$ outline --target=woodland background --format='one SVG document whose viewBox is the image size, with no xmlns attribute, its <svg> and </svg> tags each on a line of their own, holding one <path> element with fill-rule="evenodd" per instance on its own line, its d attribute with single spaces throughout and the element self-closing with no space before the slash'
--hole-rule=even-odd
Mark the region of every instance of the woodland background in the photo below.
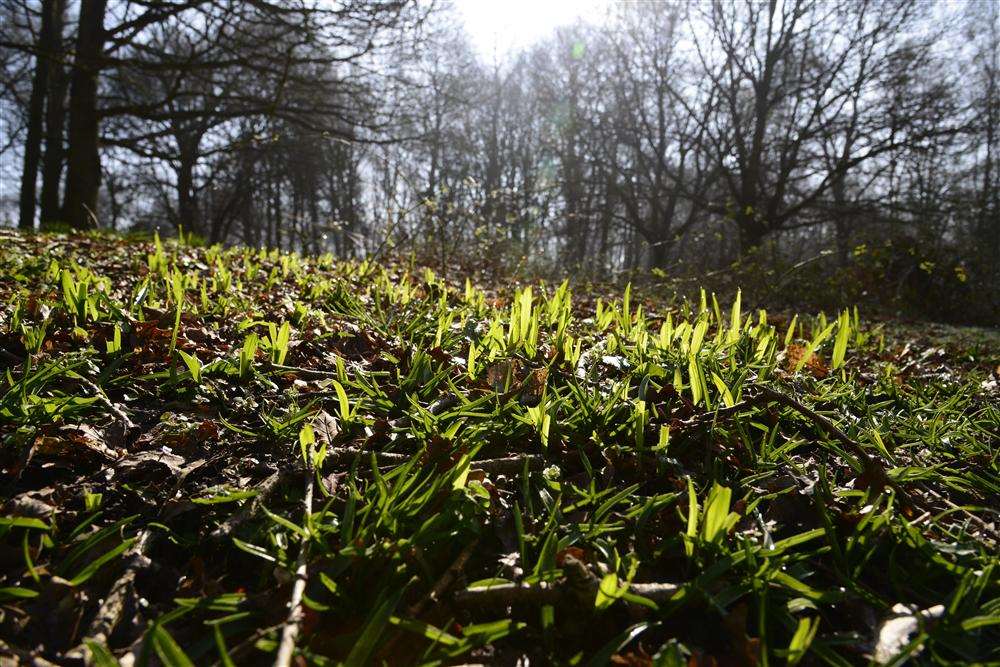
<svg viewBox="0 0 1000 667">
<path fill-rule="evenodd" d="M 605 23 L 568 25 L 531 47 L 488 59 L 471 46 L 450 4 L 388 0 L 0 0 L 0 221 L 23 228 L 157 230 L 162 236 L 180 230 L 211 242 L 333 253 L 344 258 L 406 252 L 445 271 L 457 266 L 607 280 L 645 277 L 681 290 L 697 281 L 724 292 L 740 284 L 756 302 L 830 307 L 861 303 L 870 312 L 984 325 L 1000 322 L 1000 88 L 1000 4 L 986 0 L 950 3 L 907 0 L 854 0 L 611 4 Z"/>
</svg>

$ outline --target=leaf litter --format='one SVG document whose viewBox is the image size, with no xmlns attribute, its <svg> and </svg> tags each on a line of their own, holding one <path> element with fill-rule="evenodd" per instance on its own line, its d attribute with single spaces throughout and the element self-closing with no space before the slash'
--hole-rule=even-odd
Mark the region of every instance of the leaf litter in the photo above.
<svg viewBox="0 0 1000 667">
<path fill-rule="evenodd" d="M 213 664 L 464 663 L 760 664 L 773 659 L 810 663 L 989 662 L 1000 659 L 1000 586 L 997 579 L 1000 417 L 996 338 L 865 322 L 853 311 L 811 317 L 743 311 L 739 300 L 723 308 L 712 294 L 668 307 L 650 295 L 572 294 L 569 284 L 495 288 L 454 282 L 404 263 L 345 262 L 284 253 L 99 236 L 5 235 L 0 250 L 0 458 L 4 491 L 0 521 L 0 655 L 16 662 Z"/>
</svg>

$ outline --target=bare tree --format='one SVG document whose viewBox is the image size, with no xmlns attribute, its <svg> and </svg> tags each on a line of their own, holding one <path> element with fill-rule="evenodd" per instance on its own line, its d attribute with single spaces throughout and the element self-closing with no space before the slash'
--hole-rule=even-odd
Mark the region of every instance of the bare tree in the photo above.
<svg viewBox="0 0 1000 667">
<path fill-rule="evenodd" d="M 46 96 L 54 86 L 53 82 L 59 80 L 56 72 L 60 69 L 63 15 L 65 10 L 65 0 L 43 0 L 40 9 L 40 27 L 33 53 L 35 64 L 27 110 L 27 128 L 23 151 L 23 161 L 20 196 L 19 225 L 23 229 L 33 229 L 36 210 L 36 192 L 38 172 L 42 154 L 42 147 L 45 118 Z M 61 99 L 49 99 L 50 109 L 58 109 L 61 105 Z"/>
</svg>

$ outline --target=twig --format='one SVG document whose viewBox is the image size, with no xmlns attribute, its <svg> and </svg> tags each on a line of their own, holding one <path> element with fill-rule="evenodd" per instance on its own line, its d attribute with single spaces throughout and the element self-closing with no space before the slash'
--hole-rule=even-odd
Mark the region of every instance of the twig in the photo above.
<svg viewBox="0 0 1000 667">
<path fill-rule="evenodd" d="M 361 447 L 340 447 L 327 452 L 325 461 L 335 463 L 344 463 L 352 460 L 356 457 L 362 454 L 374 454 L 378 464 L 402 464 L 410 460 L 411 456 L 406 454 L 390 452 L 375 452 L 369 449 L 365 449 Z"/>
<path fill-rule="evenodd" d="M 120 423 L 127 429 L 135 428 L 135 424 L 130 419 L 120 408 L 113 403 L 104 391 L 95 383 L 82 376 L 78 376 L 79 381 L 91 390 L 97 397 L 111 412 Z"/>
<path fill-rule="evenodd" d="M 310 377 L 323 379 L 332 378 L 338 378 L 339 374 L 334 371 L 327 371 L 270 363 L 266 365 L 266 370 L 269 370 L 281 373 L 291 373 Z"/>
<path fill-rule="evenodd" d="M 855 456 L 859 458 L 865 467 L 866 471 L 875 468 L 881 468 L 868 454 L 859 443 L 848 436 L 831 421 L 788 395 L 763 386 L 758 388 L 759 395 L 793 409 L 809 419 L 824 430 L 828 436 L 838 441 Z"/>
<path fill-rule="evenodd" d="M 100 644 L 106 645 L 109 637 L 114 631 L 120 621 L 130 595 L 135 595 L 135 579 L 138 571 L 150 565 L 148 554 L 155 534 L 148 528 L 141 532 L 129 551 L 131 556 L 121 576 L 116 580 L 100 605 L 87 630 L 86 639 L 91 639 Z M 78 647 L 68 652 L 67 657 L 78 657 L 84 660 L 90 656 L 90 650 L 82 642 Z"/>
<path fill-rule="evenodd" d="M 449 395 L 439 399 L 427 407 L 427 411 L 436 416 L 458 403 L 458 397 L 453 395 Z M 409 415 L 406 415 L 391 421 L 390 425 L 392 429 L 404 428 L 412 423 L 413 417 Z"/>
<path fill-rule="evenodd" d="M 466 545 L 452 564 L 438 580 L 429 592 L 416 603 L 411 606 L 406 614 L 411 617 L 418 617 L 429 603 L 438 601 L 451 585 L 467 563 L 478 543 L 478 537 Z"/>
<path fill-rule="evenodd" d="M 748 411 L 753 408 L 772 402 L 779 403 L 798 412 L 812 421 L 830 436 L 840 442 L 867 466 L 874 463 L 860 444 L 849 437 L 831 421 L 790 396 L 765 386 L 755 387 L 755 393 L 744 400 L 729 407 L 693 417 L 680 423 L 681 428 L 695 428 L 709 425 L 719 420 L 725 419 Z"/>
<path fill-rule="evenodd" d="M 244 640 L 228 651 L 230 659 L 238 664 L 242 664 L 240 661 L 245 653 L 254 647 L 258 641 L 280 628 L 284 625 L 280 623 L 275 625 L 266 626 L 257 630 Z M 222 664 L 220 659 L 211 664 L 216 665 Z"/>
<path fill-rule="evenodd" d="M 486 473 L 501 474 L 519 474 L 523 469 L 525 461 L 527 461 L 529 470 L 536 470 L 541 468 L 544 463 L 544 459 L 536 455 L 519 455 L 508 457 L 475 461 L 470 464 L 471 470 L 475 471 L 478 470 Z"/>
<path fill-rule="evenodd" d="M 273 473 L 260 484 L 257 495 L 237 513 L 230 516 L 227 520 L 212 531 L 209 536 L 209 540 L 218 542 L 226 538 L 234 532 L 238 527 L 258 513 L 263 504 L 267 502 L 280 487 L 283 482 L 299 471 L 289 468 Z"/>
<path fill-rule="evenodd" d="M 534 455 L 518 455 L 493 459 L 473 460 L 470 464 L 470 470 L 483 472 L 489 474 L 504 474 L 511 475 L 520 473 L 523 469 L 526 460 L 529 470 L 539 470 L 545 462 L 542 457 Z M 339 463 L 345 463 L 362 454 L 370 454 L 375 456 L 377 464 L 380 470 L 388 470 L 408 462 L 412 459 L 413 455 L 389 452 L 375 452 L 361 448 L 351 447 L 346 447 L 333 450 L 327 454 L 326 462 Z M 357 471 L 358 476 L 365 476 L 369 469 L 361 466 Z"/>
<path fill-rule="evenodd" d="M 985 532 L 989 534 L 996 542 L 1000 542 L 1000 534 L 987 522 L 969 510 L 955 503 L 945 496 L 932 489 L 925 484 L 920 484 L 920 488 L 938 500 L 948 505 L 950 509 L 961 512 L 971 519 L 975 523 Z"/>
<path fill-rule="evenodd" d="M 795 410 L 809 419 L 824 430 L 830 437 L 837 440 L 848 450 L 861 461 L 864 474 L 870 478 L 868 483 L 875 483 L 892 488 L 904 501 L 916 506 L 913 498 L 910 493 L 897 482 L 889 477 L 881 463 L 869 455 L 859 443 L 848 436 L 830 420 L 789 396 L 767 387 L 759 387 L 760 395 Z"/>
<path fill-rule="evenodd" d="M 124 606 L 127 589 L 132 586 L 138 570 L 149 564 L 148 552 L 152 543 L 153 533 L 150 529 L 145 529 L 140 534 L 131 549 L 132 555 L 122 576 L 115 582 L 91 623 L 88 629 L 89 636 L 104 643 L 119 621 L 121 611 Z"/>
<path fill-rule="evenodd" d="M 766 398 L 762 395 L 755 395 L 731 406 L 700 414 L 680 422 L 679 427 L 683 429 L 691 429 L 708 426 L 718 421 L 726 419 L 748 411 L 767 402 Z"/>
<path fill-rule="evenodd" d="M 539 605 L 548 604 L 557 604 L 568 598 L 574 600 L 576 596 L 559 583 L 540 582 L 535 584 L 515 583 L 500 584 L 482 588 L 468 589 L 454 593 L 453 602 L 458 606 L 468 608 L 507 606 L 519 604 Z M 659 604 L 669 601 L 679 588 L 676 584 L 666 583 L 634 583 L 629 586 L 628 592 L 647 598 Z M 588 589 L 590 601 L 595 599 L 599 583 Z"/>
<path fill-rule="evenodd" d="M 681 428 L 695 428 L 709 425 L 717 421 L 731 417 L 768 403 L 779 403 L 798 412 L 809 419 L 823 430 L 829 436 L 842 444 L 865 465 L 866 469 L 876 464 L 859 443 L 848 436 L 830 420 L 790 396 L 765 386 L 757 386 L 754 394 L 746 399 L 729 407 L 693 417 L 680 423 Z"/>
<path fill-rule="evenodd" d="M 407 616 L 411 618 L 418 618 L 430 602 L 439 602 L 442 596 L 452 584 L 457 576 L 463 569 L 471 556 L 480 539 L 476 538 L 466 545 L 452 564 L 437 581 L 429 592 L 407 610 Z M 382 649 L 382 654 L 388 654 L 400 639 L 400 635 L 396 633 Z"/>
<path fill-rule="evenodd" d="M 557 583 L 541 582 L 533 584 L 511 583 L 459 591 L 454 594 L 452 600 L 458 606 L 468 608 L 507 606 L 521 604 L 534 605 L 557 604 L 591 604 L 595 599 L 601 582 L 581 562 L 571 556 L 567 556 L 564 562 L 565 578 Z M 678 585 L 670 583 L 631 583 L 627 592 L 647 598 L 658 604 L 668 602 L 679 589 Z"/>
<path fill-rule="evenodd" d="M 307 579 L 307 563 L 310 538 L 306 537 L 302 541 L 296 562 L 295 579 L 289 604 L 289 612 L 283 627 L 282 634 L 274 665 L 276 667 L 289 667 L 302 620 L 302 601 Z M 306 469 L 306 486 L 304 502 L 304 519 L 308 530 L 310 523 L 315 475 L 313 466 L 309 465 Z"/>
<path fill-rule="evenodd" d="M 843 445 L 851 454 L 859 459 L 865 474 L 871 477 L 872 481 L 892 488 L 905 500 L 913 504 L 912 496 L 900 484 L 889 478 L 882 465 L 865 451 L 861 444 L 851 438 L 830 420 L 792 397 L 765 386 L 758 386 L 755 394 L 733 406 L 695 417 L 681 423 L 685 427 L 691 428 L 711 424 L 721 418 L 727 418 L 756 406 L 771 402 L 778 403 L 799 413 L 814 423 L 830 437 Z"/>
</svg>

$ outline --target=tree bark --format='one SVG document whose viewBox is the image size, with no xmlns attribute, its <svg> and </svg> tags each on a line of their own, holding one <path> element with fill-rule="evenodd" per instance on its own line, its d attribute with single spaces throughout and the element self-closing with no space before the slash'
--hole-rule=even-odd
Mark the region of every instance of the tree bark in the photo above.
<svg viewBox="0 0 1000 667">
<path fill-rule="evenodd" d="M 198 218 L 197 204 L 194 192 L 194 177 L 195 155 L 188 151 L 182 150 L 177 171 L 178 217 L 178 225 L 186 233 L 202 234 Z"/>
<path fill-rule="evenodd" d="M 27 230 L 33 229 L 36 207 L 37 178 L 41 155 L 43 125 L 45 118 L 45 102 L 50 68 L 59 39 L 55 31 L 54 15 L 57 8 L 55 0 L 42 0 L 42 19 L 35 57 L 36 61 L 28 107 L 27 133 L 25 143 L 19 206 L 19 228 Z"/>
<path fill-rule="evenodd" d="M 838 263 L 841 268 L 847 268 L 850 259 L 851 223 L 851 214 L 846 196 L 845 175 L 841 172 L 836 176 L 831 188 L 834 206 L 833 212 L 834 226 L 836 237 L 836 248 Z"/>
<path fill-rule="evenodd" d="M 99 148 L 100 115 L 97 106 L 98 81 L 105 38 L 104 23 L 107 0 L 81 0 L 76 51 L 72 72 L 69 108 L 69 151 L 64 213 L 65 220 L 74 229 L 81 230 L 96 227 L 101 170 Z"/>
<path fill-rule="evenodd" d="M 753 212 L 747 212 L 745 208 L 737 217 L 737 222 L 739 230 L 740 252 L 740 256 L 744 258 L 754 253 L 763 243 L 767 234 L 767 228 L 755 218 Z"/>
<path fill-rule="evenodd" d="M 60 185 L 65 154 L 64 146 L 65 106 L 67 79 L 64 62 L 65 56 L 62 38 L 65 18 L 66 0 L 52 0 L 53 33 L 55 40 L 48 75 L 45 139 L 45 151 L 42 161 L 42 188 L 40 198 L 40 224 L 44 226 L 59 219 Z"/>
</svg>

